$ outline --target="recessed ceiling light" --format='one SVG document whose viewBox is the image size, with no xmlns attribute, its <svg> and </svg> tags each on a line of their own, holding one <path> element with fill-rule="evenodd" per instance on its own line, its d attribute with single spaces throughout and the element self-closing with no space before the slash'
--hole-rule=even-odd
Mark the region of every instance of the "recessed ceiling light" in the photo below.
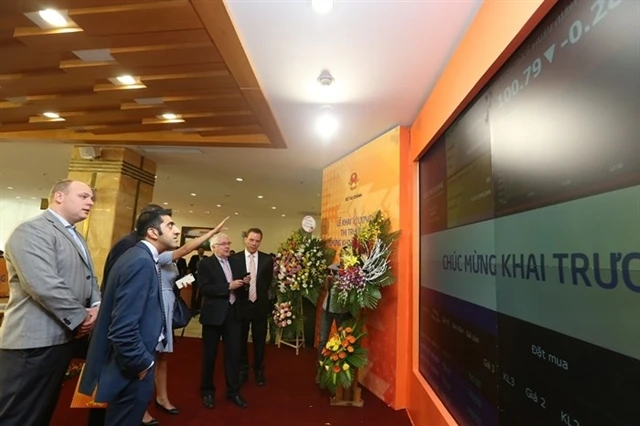
<svg viewBox="0 0 640 426">
<path fill-rule="evenodd" d="M 164 202 L 163 205 L 168 205 L 168 202 Z"/>
<path fill-rule="evenodd" d="M 67 21 L 63 15 L 59 12 L 53 9 L 46 9 L 38 12 L 38 15 L 45 21 L 49 24 L 53 26 L 59 27 L 63 27 L 67 25 Z"/>
<path fill-rule="evenodd" d="M 243 181 L 243 178 L 236 178 L 236 181 L 241 182 Z"/>
<path fill-rule="evenodd" d="M 192 209 L 191 211 L 190 209 L 189 213 L 193 213 Z"/>
<path fill-rule="evenodd" d="M 238 215 L 240 213 L 236 212 L 235 211 L 234 215 Z"/>
<path fill-rule="evenodd" d="M 198 194 L 194 193 L 189 194 L 192 196 L 196 196 Z"/>
<path fill-rule="evenodd" d="M 205 211 L 205 214 L 210 214 L 210 211 Z"/>
<path fill-rule="evenodd" d="M 272 209 L 275 210 L 276 208 L 276 206 L 273 206 Z"/>
<path fill-rule="evenodd" d="M 324 138 L 329 138 L 334 134 L 338 127 L 338 123 L 335 117 L 329 112 L 325 111 L 317 118 L 316 123 L 316 131 Z"/>
<path fill-rule="evenodd" d="M 261 199 L 264 197 L 261 195 L 259 195 L 258 198 Z"/>
<path fill-rule="evenodd" d="M 20 196 L 16 196 L 16 199 L 20 199 L 21 197 Z"/>
<path fill-rule="evenodd" d="M 15 189 L 13 187 L 9 186 L 8 185 L 7 189 L 11 190 Z"/>
<path fill-rule="evenodd" d="M 157 179 L 159 177 L 156 175 L 154 175 L 154 179 Z"/>
<path fill-rule="evenodd" d="M 223 206 L 221 204 L 217 204 L 217 205 L 215 206 L 219 208 Z"/>
<path fill-rule="evenodd" d="M 129 75 L 121 75 L 123 76 L 118 76 L 117 79 L 121 84 L 126 85 L 133 85 L 137 82 L 135 78 Z"/>
<path fill-rule="evenodd" d="M 35 200 L 37 198 L 35 197 L 31 197 L 32 200 Z"/>
<path fill-rule="evenodd" d="M 330 12 L 332 10 L 333 6 L 333 0 L 311 0 L 311 3 L 312 7 L 316 13 L 321 14 L 326 14 Z"/>
<path fill-rule="evenodd" d="M 287 215 L 283 214 L 280 216 L 284 217 Z"/>
<path fill-rule="evenodd" d="M 162 118 L 166 119 L 167 120 L 175 120 L 179 117 L 176 114 L 172 113 L 164 113 L 166 114 L 162 114 Z"/>
<path fill-rule="evenodd" d="M 60 118 L 59 114 L 52 112 L 46 112 L 42 115 L 48 118 L 55 119 Z"/>
</svg>

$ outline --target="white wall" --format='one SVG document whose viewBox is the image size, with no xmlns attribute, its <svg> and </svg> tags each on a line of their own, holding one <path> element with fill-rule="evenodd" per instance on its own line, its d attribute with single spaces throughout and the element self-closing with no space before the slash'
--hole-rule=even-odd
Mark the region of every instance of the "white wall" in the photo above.
<svg viewBox="0 0 640 426">
<path fill-rule="evenodd" d="M 0 196 L 0 249 L 4 250 L 5 244 L 10 235 L 19 224 L 41 213 L 40 206 L 40 199 L 17 199 L 14 197 L 4 196 Z"/>
</svg>

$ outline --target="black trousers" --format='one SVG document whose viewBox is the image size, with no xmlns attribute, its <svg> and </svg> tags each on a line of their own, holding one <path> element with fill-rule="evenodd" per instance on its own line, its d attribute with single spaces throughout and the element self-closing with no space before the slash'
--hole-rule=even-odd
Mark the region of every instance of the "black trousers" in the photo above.
<svg viewBox="0 0 640 426">
<path fill-rule="evenodd" d="M 241 346 L 240 359 L 240 370 L 244 372 L 248 372 L 250 368 L 248 353 L 248 339 L 249 331 L 251 328 L 254 355 L 253 370 L 258 371 L 264 369 L 264 359 L 267 330 L 267 315 L 260 315 L 255 305 L 249 302 L 246 318 L 243 319 L 242 324 Z"/>
<path fill-rule="evenodd" d="M 202 301 L 202 295 L 200 291 L 199 290 L 199 285 L 197 280 L 192 283 L 191 305 L 190 303 L 192 313 L 193 312 L 198 311 L 201 309 Z"/>
<path fill-rule="evenodd" d="M 215 395 L 215 386 L 213 381 L 214 371 L 214 367 L 216 360 L 221 336 L 223 340 L 224 358 L 224 366 L 226 382 L 226 391 L 227 397 L 233 397 L 238 395 L 239 391 L 239 363 L 241 324 L 236 315 L 236 308 L 231 304 L 227 311 L 226 317 L 224 321 L 221 325 L 202 325 L 202 332 L 203 354 L 201 376 L 201 391 L 202 395 Z"/>
<path fill-rule="evenodd" d="M 0 425 L 5 426 L 48 426 L 56 406 L 59 397 L 64 376 L 72 356 L 75 342 L 41 348 L 17 350 L 0 349 Z"/>
</svg>

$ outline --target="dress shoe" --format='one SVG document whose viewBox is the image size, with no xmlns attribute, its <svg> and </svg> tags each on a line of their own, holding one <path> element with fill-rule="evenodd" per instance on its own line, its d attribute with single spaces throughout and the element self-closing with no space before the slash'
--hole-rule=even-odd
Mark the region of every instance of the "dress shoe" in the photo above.
<svg viewBox="0 0 640 426">
<path fill-rule="evenodd" d="M 256 384 L 259 386 L 264 386 L 266 382 L 266 381 L 263 370 L 258 370 L 255 372 L 255 376 Z"/>
<path fill-rule="evenodd" d="M 246 408 L 247 406 L 247 402 L 239 395 L 234 396 L 228 397 L 229 401 L 242 408 Z"/>
<path fill-rule="evenodd" d="M 156 426 L 160 424 L 160 423 L 157 419 L 153 418 L 152 419 L 146 422 L 145 421 L 141 421 L 141 425 L 144 426 Z"/>
<path fill-rule="evenodd" d="M 155 399 L 155 404 L 157 408 L 164 412 L 168 414 L 175 415 L 179 414 L 179 410 L 176 408 L 167 408 L 161 404 L 156 400 Z"/>
<path fill-rule="evenodd" d="M 205 408 L 212 409 L 214 408 L 214 399 L 212 395 L 204 395 L 202 398 L 202 403 Z"/>
</svg>

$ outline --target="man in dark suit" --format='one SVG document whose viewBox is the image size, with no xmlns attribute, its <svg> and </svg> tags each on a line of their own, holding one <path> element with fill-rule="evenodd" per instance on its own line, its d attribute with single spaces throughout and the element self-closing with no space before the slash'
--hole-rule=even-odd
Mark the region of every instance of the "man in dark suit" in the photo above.
<svg viewBox="0 0 640 426">
<path fill-rule="evenodd" d="M 6 242 L 6 255 L 10 296 L 0 331 L 0 424 L 4 426 L 28 426 L 49 424 L 57 402 L 63 379 L 78 339 L 87 335 L 94 327 L 100 303 L 100 294 L 89 250 L 82 236 L 76 230 L 74 225 L 86 219 L 93 205 L 94 192 L 86 183 L 64 179 L 53 186 L 49 198 L 49 208 L 40 215 L 18 226 Z"/>
<path fill-rule="evenodd" d="M 178 247 L 180 231 L 166 210 L 146 212 L 140 215 L 136 224 L 136 232 L 141 241 L 124 253 L 115 263 L 110 273 L 101 311 L 91 341 L 84 371 L 79 386 L 79 392 L 88 395 L 95 395 L 95 402 L 107 402 L 105 426 L 137 425 L 141 423 L 145 410 L 153 395 L 154 379 L 155 349 L 159 341 L 163 341 L 166 334 L 171 332 L 165 325 L 161 294 L 160 271 L 157 265 L 158 254 Z"/>
<path fill-rule="evenodd" d="M 198 268 L 199 272 L 200 288 L 203 298 L 200 320 L 202 327 L 203 357 L 201 383 L 202 403 L 207 408 L 213 408 L 215 399 L 215 387 L 213 383 L 214 365 L 216 360 L 220 336 L 224 341 L 224 365 L 226 381 L 226 393 L 229 400 L 243 409 L 248 405 L 239 394 L 239 363 L 241 324 L 237 316 L 236 307 L 236 292 L 243 287 L 248 280 L 234 279 L 233 270 L 238 268 L 229 264 L 230 242 L 228 236 L 222 232 L 213 236 L 210 241 L 214 255 L 201 261 Z"/>
<path fill-rule="evenodd" d="M 116 242 L 110 250 L 107 257 L 103 271 L 103 276 L 101 290 L 103 297 L 107 287 L 108 278 L 111 270 L 118 259 L 128 250 L 136 245 L 141 240 L 134 229 L 131 233 L 126 235 Z M 100 426 L 104 425 L 105 411 L 103 408 L 90 408 L 86 426 Z M 157 211 L 166 211 L 170 217 L 172 211 L 155 204 L 150 204 L 141 210 L 139 216 L 148 212 Z M 152 420 L 142 423 L 150 426 L 156 423 Z"/>
<path fill-rule="evenodd" d="M 241 385 L 248 379 L 250 367 L 248 355 L 247 342 L 250 328 L 252 335 L 254 360 L 253 367 L 257 386 L 264 386 L 266 381 L 264 373 L 264 359 L 268 317 L 272 310 L 269 298 L 269 291 L 273 278 L 273 256 L 258 251 L 263 235 L 261 230 L 257 228 L 250 228 L 244 240 L 245 250 L 236 254 L 233 258 L 237 263 L 242 273 L 250 273 L 250 284 L 237 292 L 238 300 L 238 315 L 242 322 L 241 348 L 240 359 L 240 381 Z"/>
<path fill-rule="evenodd" d="M 200 288 L 200 284 L 198 278 L 198 265 L 201 260 L 208 257 L 204 255 L 205 251 L 201 246 L 197 251 L 197 254 L 192 256 L 189 261 L 187 268 L 187 273 L 191 273 L 196 280 L 192 283 L 191 308 L 194 315 L 198 313 L 201 307 L 202 295 L 199 290 Z"/>
</svg>

